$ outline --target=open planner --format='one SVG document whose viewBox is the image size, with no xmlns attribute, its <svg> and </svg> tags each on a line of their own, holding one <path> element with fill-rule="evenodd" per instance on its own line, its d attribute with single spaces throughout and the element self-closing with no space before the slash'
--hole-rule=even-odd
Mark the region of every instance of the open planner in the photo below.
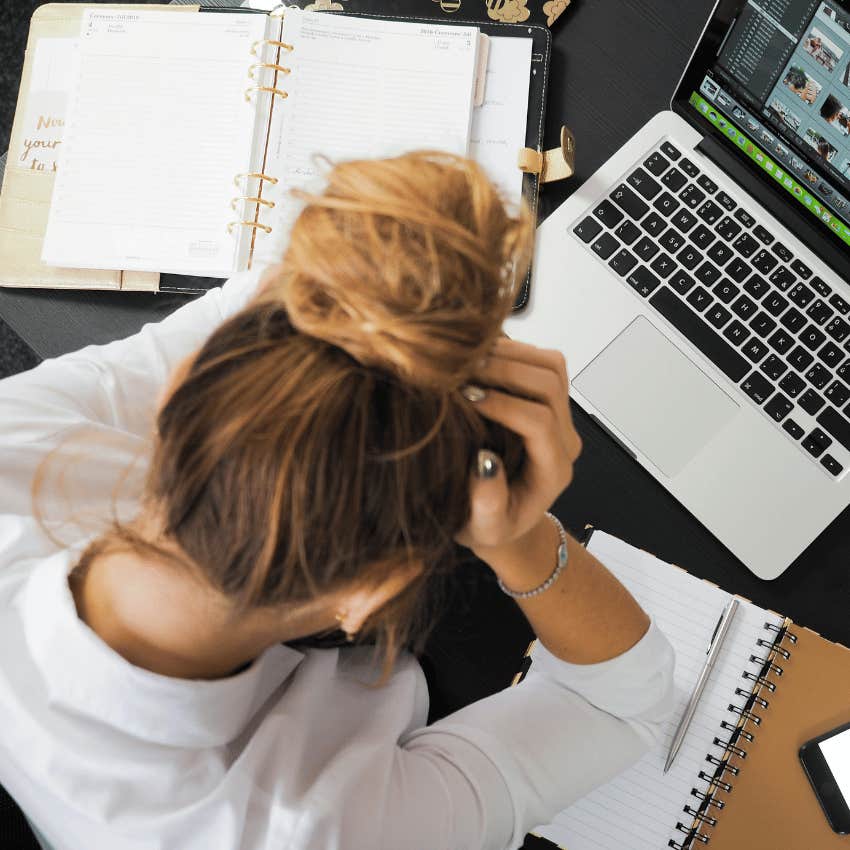
<svg viewBox="0 0 850 850">
<path fill-rule="evenodd" d="M 0 284 L 86 286 L 84 270 L 90 270 L 91 288 L 116 286 L 97 270 L 123 269 L 124 282 L 140 281 L 149 289 L 151 272 L 216 278 L 279 259 L 298 207 L 289 190 L 321 188 L 321 173 L 330 161 L 395 155 L 412 149 L 432 149 L 475 157 L 511 204 L 525 197 L 535 211 L 539 181 L 567 176 L 571 168 L 543 175 L 542 131 L 550 37 L 546 27 L 390 18 L 286 9 L 280 16 L 231 10 L 171 7 L 47 4 L 34 15 L 0 211 L 13 251 L 28 195 L 39 195 L 38 217 L 29 216 L 29 252 L 40 246 L 38 264 L 0 260 Z M 51 114 L 50 141 L 42 141 L 47 96 L 32 81 L 63 89 Z M 77 270 L 68 276 L 40 274 L 40 269 Z M 53 21 L 63 21 L 62 38 L 54 38 Z M 44 214 L 43 246 L 37 228 Z M 76 14 L 75 38 L 67 38 Z"/>
<path fill-rule="evenodd" d="M 743 599 L 674 764 L 667 774 L 662 773 L 667 750 L 702 665 L 718 618 L 732 595 L 600 531 L 594 531 L 586 547 L 618 577 L 669 638 L 676 652 L 675 686 L 678 706 L 666 726 L 663 742 L 631 768 L 570 806 L 550 823 L 536 828 L 526 843 L 527 848 L 559 847 L 568 850 L 657 850 L 709 846 L 723 850 L 826 850 L 847 847 L 847 838 L 831 831 L 798 760 L 798 748 L 807 740 L 848 720 L 850 709 L 850 651 L 781 616 Z"/>
</svg>

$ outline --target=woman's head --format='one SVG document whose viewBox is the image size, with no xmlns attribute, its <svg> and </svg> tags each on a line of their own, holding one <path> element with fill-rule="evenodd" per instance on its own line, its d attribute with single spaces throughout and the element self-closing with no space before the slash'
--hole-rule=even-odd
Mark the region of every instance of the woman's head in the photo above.
<svg viewBox="0 0 850 850">
<path fill-rule="evenodd" d="M 474 163 L 442 154 L 415 153 L 389 160 L 344 163 L 330 170 L 323 194 L 306 197 L 281 265 L 271 271 L 257 300 L 218 329 L 186 366 L 160 410 L 147 496 L 166 533 L 204 578 L 244 608 L 296 604 L 347 588 L 379 582 L 402 570 L 418 577 L 370 625 L 391 652 L 408 634 L 424 583 L 450 560 L 453 538 L 468 518 L 468 476 L 478 449 L 489 446 L 503 456 L 509 473 L 522 463 L 520 438 L 486 423 L 458 391 L 498 337 L 527 265 L 533 230 L 527 211 L 509 216 L 493 186 Z"/>
</svg>

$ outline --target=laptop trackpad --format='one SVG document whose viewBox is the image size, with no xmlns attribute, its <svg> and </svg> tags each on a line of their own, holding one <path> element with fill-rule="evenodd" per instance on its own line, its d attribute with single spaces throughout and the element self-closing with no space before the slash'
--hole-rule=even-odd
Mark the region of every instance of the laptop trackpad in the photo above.
<svg viewBox="0 0 850 850">
<path fill-rule="evenodd" d="M 623 435 L 669 477 L 676 475 L 689 461 L 737 413 L 738 405 L 723 390 L 644 317 L 640 315 L 626 328 L 571 382 L 611 423 Z"/>
</svg>

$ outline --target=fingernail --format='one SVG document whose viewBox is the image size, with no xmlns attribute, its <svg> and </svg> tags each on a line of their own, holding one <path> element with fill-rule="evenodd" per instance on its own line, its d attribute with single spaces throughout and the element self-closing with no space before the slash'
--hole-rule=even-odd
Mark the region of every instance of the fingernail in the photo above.
<svg viewBox="0 0 850 850">
<path fill-rule="evenodd" d="M 469 384 L 461 388 L 461 394 L 469 401 L 473 403 L 483 401 L 486 397 L 486 391 L 477 385 Z"/>
<path fill-rule="evenodd" d="M 482 449 L 478 451 L 477 460 L 477 467 L 476 471 L 479 478 L 490 478 L 494 477 L 498 474 L 499 464 L 499 459 L 497 455 L 491 451 Z"/>
</svg>

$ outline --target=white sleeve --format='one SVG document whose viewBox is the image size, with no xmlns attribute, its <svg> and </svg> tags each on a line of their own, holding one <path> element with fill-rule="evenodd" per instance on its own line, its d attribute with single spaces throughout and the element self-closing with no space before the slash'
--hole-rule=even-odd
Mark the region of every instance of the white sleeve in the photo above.
<svg viewBox="0 0 850 850">
<path fill-rule="evenodd" d="M 387 850 L 412 850 L 424 847 L 434 850 L 510 850 L 521 845 L 525 834 L 639 759 L 652 745 L 673 708 L 673 648 L 654 623 L 637 644 L 621 656 L 595 665 L 566 664 L 544 650 L 537 650 L 530 671 L 522 683 L 469 706 L 428 727 L 407 734 L 393 754 L 377 753 L 370 780 L 358 783 L 340 827 L 340 848 L 372 847 Z M 371 813 L 367 822 L 361 814 Z"/>
<path fill-rule="evenodd" d="M 161 322 L 148 324 L 137 335 L 101 346 L 93 346 L 44 362 L 32 370 L 0 380 L 0 513 L 28 516 L 31 512 L 31 488 L 36 472 L 47 455 L 79 454 L 87 446 L 93 448 L 97 462 L 87 467 L 87 499 L 106 498 L 129 463 L 148 446 L 156 405 L 176 364 L 198 348 L 222 321 L 242 308 L 255 289 L 262 271 L 258 270 L 237 275 L 226 283 L 174 312 Z M 69 446 L 69 438 L 77 433 L 84 438 L 82 445 Z"/>
</svg>

